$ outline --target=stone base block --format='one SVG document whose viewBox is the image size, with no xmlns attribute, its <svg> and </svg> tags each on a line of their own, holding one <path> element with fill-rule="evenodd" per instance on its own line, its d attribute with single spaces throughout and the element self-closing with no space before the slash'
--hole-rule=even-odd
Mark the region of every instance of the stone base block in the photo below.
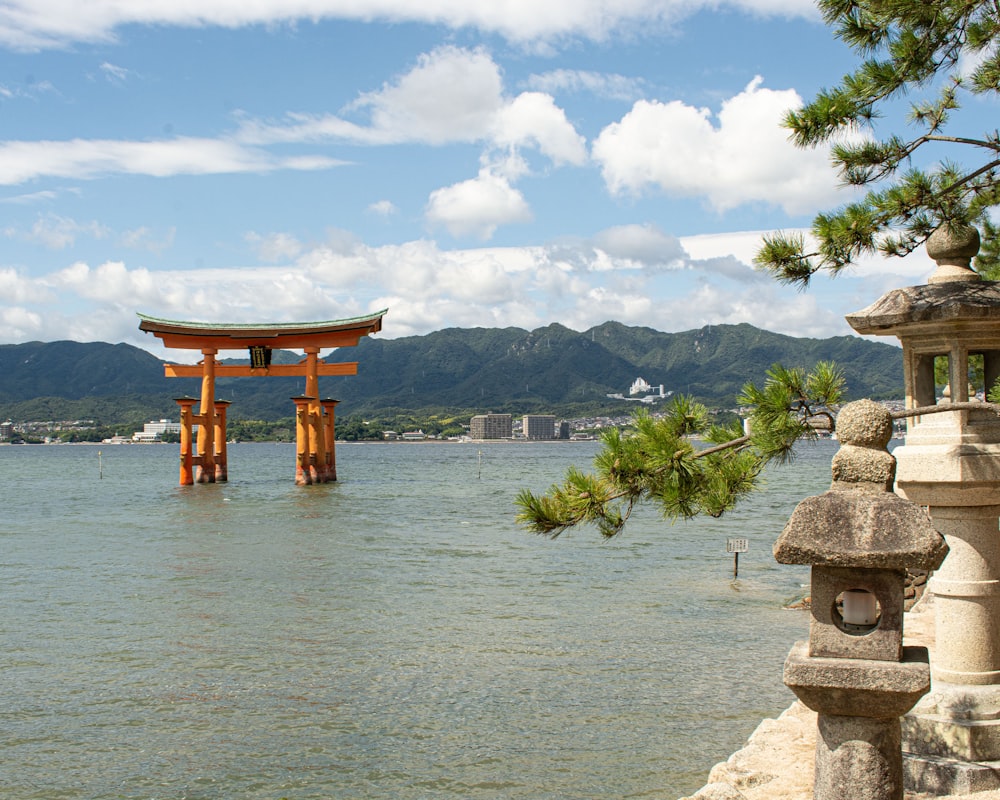
<svg viewBox="0 0 1000 800">
<path fill-rule="evenodd" d="M 948 758 L 926 755 L 917 755 L 903 751 L 903 766 L 904 784 L 906 791 L 937 796 L 962 795 L 1000 789 L 1000 761 L 974 763 Z"/>
<path fill-rule="evenodd" d="M 783 677 L 785 683 L 806 706 L 820 713 L 848 716 L 894 719 L 906 713 L 931 687 L 927 648 L 904 646 L 902 662 L 876 660 L 811 657 L 808 653 L 808 643 L 799 641 L 794 645 L 785 662 Z"/>
<path fill-rule="evenodd" d="M 936 682 L 931 693 L 922 699 L 902 720 L 903 745 L 905 752 L 954 760 L 965 763 L 985 763 L 1000 761 L 1000 686 L 961 686 Z"/>
<path fill-rule="evenodd" d="M 904 747 L 909 752 L 976 763 L 1000 760 L 1000 720 L 956 720 L 917 714 L 904 716 L 902 723 Z"/>
</svg>

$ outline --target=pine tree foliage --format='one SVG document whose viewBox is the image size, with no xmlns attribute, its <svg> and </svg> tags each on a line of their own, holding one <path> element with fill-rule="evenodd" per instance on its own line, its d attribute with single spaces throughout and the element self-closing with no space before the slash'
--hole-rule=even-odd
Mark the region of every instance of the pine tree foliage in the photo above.
<svg viewBox="0 0 1000 800">
<path fill-rule="evenodd" d="M 748 435 L 738 421 L 730 425 L 712 424 L 706 407 L 685 396 L 675 397 L 662 417 L 655 418 L 644 409 L 635 414 L 633 430 L 627 435 L 611 428 L 602 436 L 603 446 L 595 458 L 592 475 L 570 467 L 562 483 L 554 485 L 545 494 L 536 495 L 524 488 L 517 497 L 518 521 L 530 531 L 554 538 L 570 528 L 590 523 L 606 538 L 620 534 L 638 503 L 653 503 L 667 519 L 674 520 L 702 516 L 721 517 L 757 487 L 761 470 L 772 461 L 785 462 L 793 458 L 793 446 L 800 438 L 816 436 L 816 421 L 831 432 L 834 427 L 833 408 L 842 401 L 844 377 L 832 362 L 821 362 L 810 372 L 773 365 L 762 388 L 748 382 L 738 402 L 750 408 Z"/>
<path fill-rule="evenodd" d="M 993 0 L 817 0 L 825 20 L 863 61 L 834 88 L 821 91 L 809 105 L 788 113 L 784 124 L 791 130 L 793 141 L 802 148 L 830 143 L 832 159 L 844 183 L 868 189 L 862 199 L 815 218 L 811 229 L 816 246 L 807 248 L 804 236 L 780 232 L 766 237 L 755 262 L 780 281 L 805 287 L 816 272 L 837 273 L 859 258 L 879 252 L 889 256 L 905 255 L 919 246 L 941 224 L 979 224 L 988 243 L 996 229 L 987 230 L 989 208 L 1000 204 L 1000 137 L 996 129 L 961 137 L 945 132 L 962 101 L 974 95 L 993 96 L 1000 90 L 1000 4 Z M 886 108 L 903 97 L 908 97 L 912 136 L 890 135 L 880 139 L 875 136 L 876 122 Z M 977 260 L 977 269 L 997 268 L 996 254 Z M 935 165 L 923 169 L 914 165 L 918 155 Z"/>
</svg>

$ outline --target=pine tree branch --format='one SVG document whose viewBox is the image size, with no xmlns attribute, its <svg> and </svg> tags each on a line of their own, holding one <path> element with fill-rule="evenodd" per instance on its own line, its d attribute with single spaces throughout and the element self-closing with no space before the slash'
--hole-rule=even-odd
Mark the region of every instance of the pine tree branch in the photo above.
<svg viewBox="0 0 1000 800">
<path fill-rule="evenodd" d="M 746 444 L 751 441 L 751 437 L 748 435 L 708 448 L 696 451 L 691 457 L 697 459 L 720 452 L 739 447 Z"/>
<path fill-rule="evenodd" d="M 988 410 L 1000 416 L 1000 404 L 977 401 L 970 401 L 966 402 L 952 402 L 891 412 L 892 419 L 901 419 L 953 411 Z"/>
<path fill-rule="evenodd" d="M 1000 153 L 1000 143 L 996 140 L 985 140 L 962 137 L 945 136 L 936 134 L 919 137 L 926 141 L 945 142 L 949 143 L 964 144 L 984 148 Z"/>
</svg>

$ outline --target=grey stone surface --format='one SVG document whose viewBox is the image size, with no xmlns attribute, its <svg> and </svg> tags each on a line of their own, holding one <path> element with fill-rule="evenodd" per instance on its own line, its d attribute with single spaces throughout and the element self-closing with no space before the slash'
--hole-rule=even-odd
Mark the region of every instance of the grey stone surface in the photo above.
<svg viewBox="0 0 1000 800">
<path fill-rule="evenodd" d="M 893 423 L 889 410 L 869 399 L 849 403 L 838 414 L 836 424 L 841 447 L 834 457 L 832 462 L 833 488 L 860 489 L 877 492 L 891 492 L 895 474 L 895 459 L 886 449 L 893 433 Z"/>
<path fill-rule="evenodd" d="M 904 785 L 909 791 L 923 793 L 937 798 L 961 794 L 974 794 L 1000 789 L 1000 761 L 974 763 L 922 754 L 915 754 L 903 751 Z"/>
<path fill-rule="evenodd" d="M 946 759 L 942 763 L 968 764 L 1000 761 L 1000 686 L 994 685 L 971 686 L 935 682 L 933 689 L 902 720 L 904 747 L 905 751 Z"/>
<path fill-rule="evenodd" d="M 814 788 L 814 800 L 903 800 L 903 778 L 898 719 L 875 719 L 853 716 L 847 717 L 820 713 L 817 720 L 816 777 Z"/>
<path fill-rule="evenodd" d="M 991 685 L 975 686 L 952 684 L 936 681 L 933 690 L 920 701 L 914 711 L 939 716 L 955 720 L 1000 721 L 1000 685 Z"/>
<path fill-rule="evenodd" d="M 931 434 L 950 436 L 952 443 L 930 439 L 926 425 L 920 427 L 915 435 L 907 437 L 907 444 L 897 449 L 897 492 L 911 501 L 927 506 L 966 506 L 995 505 L 999 499 L 1000 469 L 1000 421 L 992 419 L 976 425 L 950 431 L 941 430 L 942 426 L 933 426 Z"/>
<path fill-rule="evenodd" d="M 928 282 L 932 284 L 955 281 L 977 281 L 982 278 L 971 268 L 971 260 L 978 252 L 980 245 L 980 233 L 973 226 L 952 224 L 939 226 L 928 238 L 925 246 L 928 256 L 938 264 L 937 270 L 929 277 Z"/>
<path fill-rule="evenodd" d="M 805 705 L 819 713 L 888 719 L 900 716 L 910 710 L 914 705 L 930 688 L 930 674 L 926 647 L 904 647 L 902 662 L 873 660 L 815 657 L 809 656 L 807 642 L 797 642 L 786 659 L 783 675 L 785 683 Z"/>
<path fill-rule="evenodd" d="M 902 570 L 878 570 L 813 566 L 811 581 L 811 616 L 809 643 L 810 656 L 898 661 L 902 658 L 903 638 L 903 586 L 906 573 Z M 879 603 L 881 614 L 875 629 L 862 635 L 854 635 L 844 623 L 835 604 L 840 593 L 850 589 L 862 589 L 871 592 Z"/>
<path fill-rule="evenodd" d="M 774 556 L 779 563 L 874 568 L 901 568 L 936 569 L 947 554 L 947 545 L 920 507 L 893 494 L 840 491 L 831 490 L 821 495 L 808 498 L 797 506 L 774 546 Z"/>
<path fill-rule="evenodd" d="M 1000 283 L 991 281 L 949 282 L 906 287 L 890 291 L 865 309 L 846 315 L 846 320 L 857 333 L 865 335 L 905 334 L 909 328 L 915 331 L 930 324 L 957 320 L 996 324 L 1000 319 Z"/>
<path fill-rule="evenodd" d="M 888 452 L 868 448 L 844 444 L 832 460 L 833 489 L 858 489 L 876 492 L 892 492 L 896 469 L 896 460 Z"/>
<path fill-rule="evenodd" d="M 1000 723 L 988 720 L 964 720 L 921 714 L 915 714 L 904 717 L 904 737 L 907 751 L 924 755 L 931 755 L 967 763 L 973 763 L 1000 760 Z"/>
<path fill-rule="evenodd" d="M 893 431 L 893 424 L 890 412 L 883 406 L 873 401 L 865 399 L 849 403 L 837 414 L 836 427 L 840 443 L 885 451 L 891 439 Z"/>
</svg>

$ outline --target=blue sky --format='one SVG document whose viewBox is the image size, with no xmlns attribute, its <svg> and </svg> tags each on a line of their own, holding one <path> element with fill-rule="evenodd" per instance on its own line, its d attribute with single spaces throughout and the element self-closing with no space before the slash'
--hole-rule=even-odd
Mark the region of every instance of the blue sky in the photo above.
<svg viewBox="0 0 1000 800">
<path fill-rule="evenodd" d="M 64 0 L 3 0 L 0 17 L 0 343 L 58 340 L 130 342 L 164 355 L 158 341 L 139 333 L 135 311 L 175 319 L 239 322 L 337 319 L 388 308 L 382 336 L 391 338 L 451 327 L 536 327 L 556 321 L 580 331 L 610 319 L 670 332 L 739 321 L 794 335 L 820 337 L 850 333 L 842 315 L 867 305 L 891 287 L 922 282 L 932 269 L 925 256 L 865 263 L 834 281 L 820 279 L 805 293 L 779 286 L 750 266 L 762 232 L 807 227 L 815 212 L 847 202 L 823 151 L 796 151 L 779 125 L 782 114 L 850 70 L 855 58 L 824 26 L 808 0 L 547 0 L 481 4 L 460 0 L 156 0 L 68 2 Z M 996 111 L 973 106 L 969 116 Z"/>
</svg>

